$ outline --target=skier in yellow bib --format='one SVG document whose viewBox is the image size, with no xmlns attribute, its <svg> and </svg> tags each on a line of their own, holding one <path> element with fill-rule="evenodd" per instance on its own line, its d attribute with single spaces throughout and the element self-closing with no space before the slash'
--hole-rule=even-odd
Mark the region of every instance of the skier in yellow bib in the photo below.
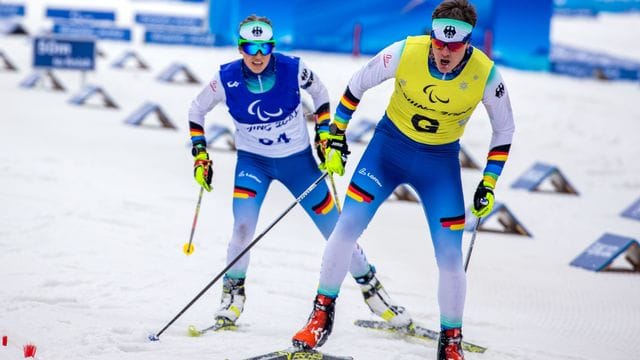
<svg viewBox="0 0 640 360">
<path fill-rule="evenodd" d="M 326 245 L 314 307 L 307 323 L 292 339 L 295 347 L 314 348 L 323 344 L 331 332 L 336 299 L 348 269 L 351 250 L 379 207 L 399 184 L 410 184 L 419 196 L 427 218 L 439 272 L 438 294 L 441 329 L 438 350 L 438 360 L 462 360 L 464 356 L 461 348 L 463 311 L 466 291 L 466 279 L 463 264 L 461 244 L 465 220 L 465 211 L 459 163 L 459 140 L 476 106 L 482 102 L 488 113 L 493 132 L 483 176 L 474 194 L 472 212 L 480 217 L 490 214 L 494 201 L 494 188 L 508 156 L 515 127 L 508 93 L 498 69 L 484 53 L 470 45 L 471 34 L 477 20 L 475 8 L 465 0 L 445 0 L 433 11 L 431 35 L 409 37 L 385 48 L 354 74 L 335 112 L 330 134 L 325 135 L 326 145 L 324 167 L 331 173 L 343 174 L 348 152 L 345 130 L 365 91 L 388 79 L 395 78 L 395 86 L 385 113 L 376 128 L 374 135 L 356 168 L 349 185 L 343 211 Z"/>
</svg>

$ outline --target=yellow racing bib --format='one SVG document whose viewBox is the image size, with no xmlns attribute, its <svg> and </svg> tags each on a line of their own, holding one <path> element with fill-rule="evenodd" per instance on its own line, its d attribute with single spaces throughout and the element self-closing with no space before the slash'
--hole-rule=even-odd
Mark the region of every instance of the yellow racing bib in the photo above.
<svg viewBox="0 0 640 360">
<path fill-rule="evenodd" d="M 416 142 L 434 145 L 450 143 L 460 138 L 471 115 L 478 104 L 482 99 L 486 83 L 494 62 L 476 48 L 461 73 L 452 80 L 441 80 L 432 76 L 428 68 L 428 56 L 430 48 L 430 36 L 407 37 L 395 77 L 395 88 L 386 111 L 387 115 L 400 131 Z"/>
</svg>

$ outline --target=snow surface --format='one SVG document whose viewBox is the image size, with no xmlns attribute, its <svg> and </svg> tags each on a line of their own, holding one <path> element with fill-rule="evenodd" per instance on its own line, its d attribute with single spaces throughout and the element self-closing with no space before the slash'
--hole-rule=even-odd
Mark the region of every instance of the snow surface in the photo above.
<svg viewBox="0 0 640 360">
<path fill-rule="evenodd" d="M 220 284 L 216 284 L 153 343 L 146 336 L 159 331 L 225 266 L 226 246 L 232 228 L 231 199 L 235 153 L 222 150 L 211 151 L 215 168 L 214 191 L 205 195 L 195 236 L 195 253 L 188 258 L 181 250 L 189 235 L 199 189 L 192 178 L 192 160 L 188 147 L 187 108 L 201 86 L 160 83 L 154 77 L 172 62 L 184 62 L 206 83 L 218 66 L 239 56 L 234 48 L 207 49 L 137 44 L 134 49 L 153 67 L 150 71 L 112 69 L 110 63 L 133 45 L 111 42 L 98 44 L 107 56 L 98 60 L 98 70 L 87 75 L 87 83 L 101 85 L 121 108 L 105 110 L 97 103 L 82 107 L 69 104 L 67 99 L 81 88 L 82 76 L 72 71 L 55 72 L 70 91 L 63 93 L 17 86 L 31 71 L 31 42 L 23 37 L 0 37 L 0 48 L 19 66 L 19 72 L 0 71 L 0 335 L 8 335 L 10 347 L 0 347 L 0 359 L 21 359 L 21 345 L 31 341 L 38 346 L 38 359 L 158 360 L 173 359 L 238 359 L 289 346 L 289 339 L 306 321 L 317 284 L 324 241 L 300 208 L 294 208 L 254 249 L 247 284 L 248 302 L 238 330 L 192 338 L 186 336 L 187 325 L 208 326 L 219 301 Z M 467 359 L 631 359 L 640 357 L 640 278 L 637 274 L 592 272 L 569 266 L 569 262 L 606 231 L 640 239 L 640 222 L 620 217 L 620 213 L 640 196 L 640 108 L 640 86 L 631 82 L 603 82 L 501 68 L 511 95 L 517 126 L 512 152 L 495 194 L 535 236 L 531 238 L 480 231 L 469 266 L 464 339 L 490 348 L 485 354 L 467 354 Z M 422 210 L 414 203 L 389 201 L 382 206 L 360 241 L 391 295 L 410 310 L 418 324 L 438 329 L 435 260 Z M 363 359 L 435 359 L 435 344 L 354 327 L 353 320 L 371 317 L 353 281 L 346 279 L 338 303 L 334 332 L 322 350 Z M 634 27 L 640 26 L 640 16 L 622 14 L 582 19 L 554 18 L 552 39 L 577 45 L 607 44 L 606 51 L 640 61 Z M 351 74 L 368 59 L 314 52 L 292 52 L 303 57 L 327 85 L 335 105 Z M 510 185 L 537 160 L 558 166 L 578 190 L 581 196 L 511 190 Z M 479 106 L 461 143 L 478 162 L 485 158 L 491 130 L 485 111 Z M 161 130 L 151 115 L 140 128 L 124 124 L 124 120 L 146 101 L 158 102 L 180 130 Z M 257 230 L 261 231 L 294 201 L 285 189 L 276 182 L 265 200 Z M 378 119 L 384 110 L 392 84 L 388 82 L 366 93 L 354 119 Z M 204 13 L 199 6 L 116 0 L 99 2 L 101 7 L 118 7 L 119 15 L 136 7 L 195 15 Z M 29 0 L 28 29 L 44 27 L 41 17 L 44 0 Z M 336 179 L 341 195 L 365 146 L 354 144 L 346 176 Z M 470 198 L 481 173 L 477 170 L 462 170 L 466 199 Z M 209 114 L 208 123 L 232 124 L 222 106 Z M 84 4 L 80 1 L 59 1 L 53 5 Z M 465 232 L 465 249 L 471 235 Z"/>
</svg>

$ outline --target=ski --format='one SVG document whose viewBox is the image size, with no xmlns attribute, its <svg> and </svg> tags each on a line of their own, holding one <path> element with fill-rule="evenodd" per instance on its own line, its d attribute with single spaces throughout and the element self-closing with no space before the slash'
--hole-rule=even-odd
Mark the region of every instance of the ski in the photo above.
<svg viewBox="0 0 640 360">
<path fill-rule="evenodd" d="M 302 350 L 295 347 L 276 351 L 244 359 L 245 360 L 353 360 L 353 357 L 332 355 L 327 354 L 314 350 Z"/>
<path fill-rule="evenodd" d="M 354 325 L 362 327 L 372 329 L 382 330 L 403 335 L 424 339 L 430 339 L 428 340 L 438 341 L 439 336 L 439 332 L 413 324 L 409 327 L 394 327 L 385 321 L 369 320 L 355 320 Z M 462 346 L 463 350 L 475 353 L 484 353 L 487 349 L 487 348 L 467 342 L 463 341 Z"/>
<path fill-rule="evenodd" d="M 193 325 L 189 325 L 188 330 L 188 335 L 192 337 L 198 337 L 208 332 L 214 332 L 224 330 L 236 330 L 238 326 L 233 322 L 226 319 L 217 319 L 216 323 L 206 328 L 202 329 L 198 329 Z"/>
</svg>

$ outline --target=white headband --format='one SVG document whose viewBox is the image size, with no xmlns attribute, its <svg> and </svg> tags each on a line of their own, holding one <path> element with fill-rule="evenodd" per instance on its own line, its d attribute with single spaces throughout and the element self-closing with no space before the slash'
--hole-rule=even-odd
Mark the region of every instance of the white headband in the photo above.
<svg viewBox="0 0 640 360">
<path fill-rule="evenodd" d="M 273 34 L 272 27 L 268 24 L 264 22 L 260 21 L 252 21 L 242 25 L 240 28 L 239 33 L 241 39 L 253 41 L 267 41 L 272 40 Z"/>
<path fill-rule="evenodd" d="M 458 42 L 465 41 L 465 38 L 473 31 L 473 26 L 466 22 L 460 20 L 447 18 L 438 18 L 433 20 L 432 25 L 432 30 L 436 39 L 446 42 Z"/>
</svg>

